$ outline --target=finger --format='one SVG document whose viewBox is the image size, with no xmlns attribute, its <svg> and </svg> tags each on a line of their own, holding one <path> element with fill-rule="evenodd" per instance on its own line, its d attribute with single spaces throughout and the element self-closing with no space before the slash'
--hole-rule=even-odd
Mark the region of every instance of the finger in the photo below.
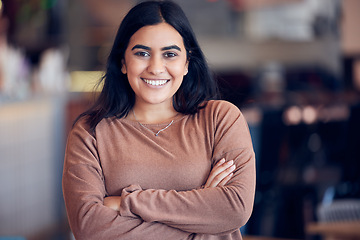
<svg viewBox="0 0 360 240">
<path fill-rule="evenodd" d="M 225 159 L 226 158 L 223 158 L 217 162 L 212 169 L 212 171 L 217 168 L 218 168 L 226 162 Z"/>
<path fill-rule="evenodd" d="M 232 164 L 231 161 L 225 163 L 225 159 L 223 158 L 215 164 L 215 165 L 212 169 L 209 175 L 205 185 L 203 186 L 206 187 L 212 182 L 216 175 L 217 175 L 223 171 L 230 165 Z"/>
<path fill-rule="evenodd" d="M 213 179 L 220 171 L 221 170 L 216 170 L 220 168 L 218 167 L 222 167 L 220 166 L 225 163 L 225 158 L 223 158 L 217 162 L 211 170 L 206 182 L 204 186 L 205 187 L 209 186 L 208 185 Z"/>
<path fill-rule="evenodd" d="M 225 161 L 224 157 L 223 159 L 222 159 L 215 165 L 211 171 L 210 175 L 209 176 L 209 177 L 214 178 L 214 176 L 218 175 L 220 173 L 229 167 L 229 166 L 233 165 L 233 160 L 226 162 Z"/>
<path fill-rule="evenodd" d="M 222 180 L 217 186 L 225 186 L 229 181 L 232 177 L 233 176 L 233 172 L 231 173 Z"/>
<path fill-rule="evenodd" d="M 232 165 L 220 173 L 216 176 L 214 178 L 210 184 L 209 185 L 210 187 L 214 187 L 218 186 L 220 182 L 224 180 L 228 175 L 232 173 L 235 169 L 236 168 L 235 165 Z"/>
<path fill-rule="evenodd" d="M 217 174 L 216 175 L 214 174 L 210 177 L 204 187 L 215 187 L 225 178 L 236 169 L 235 164 L 234 166 L 233 161 L 229 161 L 227 164 L 223 164 L 221 168 L 220 167 L 221 171 L 217 173 L 217 171 L 216 172 Z"/>
<path fill-rule="evenodd" d="M 223 177 L 225 177 L 227 174 L 226 175 L 222 174 L 227 169 L 233 165 L 233 160 L 226 162 L 225 163 L 225 159 L 220 163 L 215 165 L 211 172 L 205 185 L 205 187 L 211 187 L 221 181 Z M 216 183 L 213 182 L 215 181 Z"/>
</svg>

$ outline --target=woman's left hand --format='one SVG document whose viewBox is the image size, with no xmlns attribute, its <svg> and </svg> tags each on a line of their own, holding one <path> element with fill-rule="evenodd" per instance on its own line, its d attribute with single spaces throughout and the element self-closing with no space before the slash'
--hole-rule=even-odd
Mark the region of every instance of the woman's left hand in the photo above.
<svg viewBox="0 0 360 240">
<path fill-rule="evenodd" d="M 204 188 L 208 188 L 212 187 L 223 186 L 230 180 L 236 167 L 233 160 L 226 162 L 225 159 L 221 159 L 213 168 L 210 173 L 208 178 L 204 186 Z"/>
<path fill-rule="evenodd" d="M 104 206 L 108 207 L 116 211 L 119 211 L 120 209 L 121 200 L 121 196 L 108 196 L 110 197 L 105 197 L 103 202 Z"/>
</svg>

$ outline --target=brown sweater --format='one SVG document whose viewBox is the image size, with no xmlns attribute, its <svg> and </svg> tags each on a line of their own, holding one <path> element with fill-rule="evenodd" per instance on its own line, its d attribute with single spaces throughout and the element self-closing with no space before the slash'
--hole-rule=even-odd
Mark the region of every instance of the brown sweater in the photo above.
<svg viewBox="0 0 360 240">
<path fill-rule="evenodd" d="M 243 116 L 236 106 L 224 101 L 211 101 L 195 115 L 178 116 L 172 125 L 157 136 L 150 130 L 157 131 L 164 128 L 167 124 L 141 126 L 139 123 L 124 119 L 107 118 L 101 121 L 93 134 L 89 132 L 88 127 L 82 119 L 74 126 L 68 138 L 63 176 L 63 191 L 70 225 L 76 239 L 97 240 L 104 239 L 108 240 L 117 239 L 153 240 L 166 239 L 176 240 L 185 239 L 207 240 L 224 239 L 242 239 L 239 228 L 246 223 L 252 212 L 255 188 L 255 157 L 247 124 Z M 226 186 L 202 189 L 201 187 L 206 181 L 212 166 L 223 157 L 227 160 L 235 160 L 236 169 L 232 178 Z M 121 209 L 119 213 L 103 205 L 104 196 L 122 196 Z"/>
</svg>

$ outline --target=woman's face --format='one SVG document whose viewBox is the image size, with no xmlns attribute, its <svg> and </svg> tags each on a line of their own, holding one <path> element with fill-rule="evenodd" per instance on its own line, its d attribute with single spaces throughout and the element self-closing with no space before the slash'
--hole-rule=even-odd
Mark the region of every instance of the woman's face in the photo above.
<svg viewBox="0 0 360 240">
<path fill-rule="evenodd" d="M 172 98 L 179 88 L 183 80 L 183 76 L 187 74 L 188 64 L 186 51 L 182 37 L 172 26 L 166 23 L 159 23 L 161 24 L 147 26 L 140 28 L 130 39 L 123 62 L 122 72 L 127 75 L 128 80 L 136 96 L 136 104 L 149 104 L 172 103 Z"/>
</svg>

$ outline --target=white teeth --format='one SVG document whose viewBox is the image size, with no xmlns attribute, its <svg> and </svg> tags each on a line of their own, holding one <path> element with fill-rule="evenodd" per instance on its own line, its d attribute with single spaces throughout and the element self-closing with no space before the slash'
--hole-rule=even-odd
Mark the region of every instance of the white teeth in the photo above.
<svg viewBox="0 0 360 240">
<path fill-rule="evenodd" d="M 150 85 L 156 86 L 165 85 L 163 84 L 167 83 L 168 80 L 151 80 L 143 79 L 144 81 L 145 82 Z"/>
</svg>

